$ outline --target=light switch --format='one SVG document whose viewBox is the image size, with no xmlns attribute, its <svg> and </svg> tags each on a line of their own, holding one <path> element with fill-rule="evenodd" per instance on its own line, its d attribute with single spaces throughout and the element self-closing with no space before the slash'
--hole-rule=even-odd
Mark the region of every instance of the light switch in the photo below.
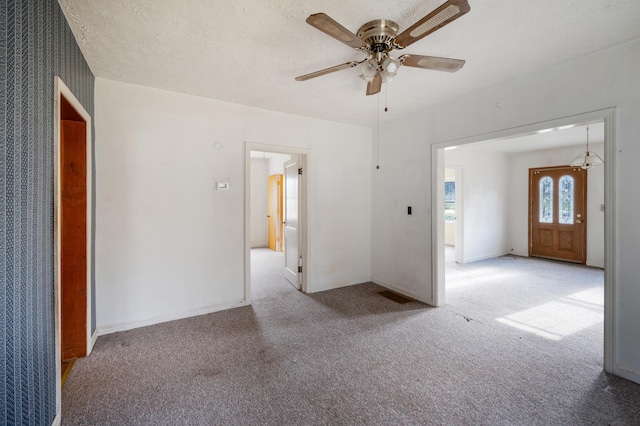
<svg viewBox="0 0 640 426">
<path fill-rule="evenodd" d="M 218 182 L 217 185 L 217 190 L 227 190 L 229 189 L 229 185 L 228 182 Z"/>
</svg>

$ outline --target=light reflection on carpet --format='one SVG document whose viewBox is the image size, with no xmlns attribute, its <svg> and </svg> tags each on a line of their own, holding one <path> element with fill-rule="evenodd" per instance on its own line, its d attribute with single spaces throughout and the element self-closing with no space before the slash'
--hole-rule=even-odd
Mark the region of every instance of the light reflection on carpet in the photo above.
<svg viewBox="0 0 640 426">
<path fill-rule="evenodd" d="M 538 306 L 514 313 L 497 319 L 500 323 L 556 341 L 603 322 L 604 315 L 603 298 L 603 288 L 594 288 L 566 296 L 554 301 L 548 302 Z"/>
</svg>

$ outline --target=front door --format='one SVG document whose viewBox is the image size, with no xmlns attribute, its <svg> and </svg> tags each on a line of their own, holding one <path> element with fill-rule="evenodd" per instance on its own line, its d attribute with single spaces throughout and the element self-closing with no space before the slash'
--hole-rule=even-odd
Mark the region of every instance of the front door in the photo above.
<svg viewBox="0 0 640 426">
<path fill-rule="evenodd" d="M 285 173 L 285 214 L 284 237 L 285 267 L 285 276 L 296 288 L 300 289 L 300 267 L 301 269 L 300 254 L 299 223 L 300 216 L 299 211 L 300 185 L 299 178 L 302 171 L 300 162 L 296 156 L 292 156 L 292 159 L 284 163 Z"/>
<path fill-rule="evenodd" d="M 586 223 L 587 171 L 578 167 L 562 166 L 561 167 L 535 168 L 529 170 L 530 195 L 529 210 L 529 255 L 585 264 L 586 260 Z"/>
</svg>

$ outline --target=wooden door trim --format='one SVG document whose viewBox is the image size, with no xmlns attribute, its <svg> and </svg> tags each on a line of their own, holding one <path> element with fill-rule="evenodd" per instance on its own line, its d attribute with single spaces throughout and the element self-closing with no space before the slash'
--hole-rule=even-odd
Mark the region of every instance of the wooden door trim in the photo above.
<svg viewBox="0 0 640 426">
<path fill-rule="evenodd" d="M 55 321 L 56 371 L 56 415 L 61 416 L 61 273 L 61 208 L 62 204 L 61 193 L 61 172 L 60 168 L 61 158 L 61 101 L 63 97 L 75 110 L 86 124 L 86 134 L 85 138 L 86 148 L 86 251 L 87 266 L 86 271 L 87 291 L 86 304 L 87 322 L 86 333 L 87 355 L 90 353 L 97 337 L 97 333 L 92 333 L 92 277 L 93 273 L 92 262 L 92 227 L 93 206 L 92 177 L 93 173 L 92 130 L 92 121 L 90 115 L 62 80 L 57 75 L 54 79 L 54 213 L 54 299 Z"/>
</svg>

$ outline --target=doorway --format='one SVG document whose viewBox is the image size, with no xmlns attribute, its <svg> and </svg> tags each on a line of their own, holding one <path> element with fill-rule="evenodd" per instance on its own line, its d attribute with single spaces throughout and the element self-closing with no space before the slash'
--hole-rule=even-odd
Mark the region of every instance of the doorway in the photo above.
<svg viewBox="0 0 640 426">
<path fill-rule="evenodd" d="M 54 292 L 56 311 L 56 354 L 57 388 L 56 400 L 59 413 L 61 409 L 61 389 L 65 375 L 64 366 L 67 374 L 75 359 L 86 356 L 91 352 L 95 338 L 92 334 L 92 247 L 91 243 L 92 227 L 92 154 L 91 117 L 81 104 L 61 79 L 56 77 L 54 84 L 55 88 L 54 108 L 55 112 L 55 196 L 54 200 L 55 222 L 55 275 Z"/>
<path fill-rule="evenodd" d="M 614 372 L 614 363 L 615 337 L 614 333 L 615 307 L 614 302 L 615 282 L 613 278 L 613 257 L 614 215 L 612 211 L 614 207 L 614 156 L 615 151 L 614 126 L 614 110 L 609 109 L 580 115 L 493 133 L 488 135 L 467 138 L 432 145 L 432 168 L 433 172 L 432 194 L 434 245 L 432 261 L 433 269 L 433 300 L 436 307 L 445 304 L 445 255 L 444 232 L 444 188 L 445 148 L 473 144 L 489 139 L 495 140 L 513 138 L 519 135 L 528 135 L 572 127 L 577 123 L 586 123 L 603 122 L 603 128 L 606 163 L 603 172 L 604 201 L 601 207 L 602 213 L 607 207 L 607 215 L 603 217 L 603 234 L 610 237 L 604 239 L 603 259 L 604 273 L 604 366 L 606 372 Z M 584 146 L 577 146 L 574 155 L 584 150 Z M 572 158 L 563 159 L 567 165 Z"/>
<path fill-rule="evenodd" d="M 246 303 L 250 304 L 255 297 L 266 297 L 265 292 L 278 284 L 290 289 L 292 285 L 299 290 L 306 292 L 306 276 L 305 272 L 307 247 L 306 242 L 306 194 L 307 182 L 305 170 L 307 155 L 306 150 L 246 143 L 246 226 L 245 289 Z M 252 269 L 252 263 L 257 263 Z M 268 285 L 261 285 L 268 281 Z"/>
</svg>

